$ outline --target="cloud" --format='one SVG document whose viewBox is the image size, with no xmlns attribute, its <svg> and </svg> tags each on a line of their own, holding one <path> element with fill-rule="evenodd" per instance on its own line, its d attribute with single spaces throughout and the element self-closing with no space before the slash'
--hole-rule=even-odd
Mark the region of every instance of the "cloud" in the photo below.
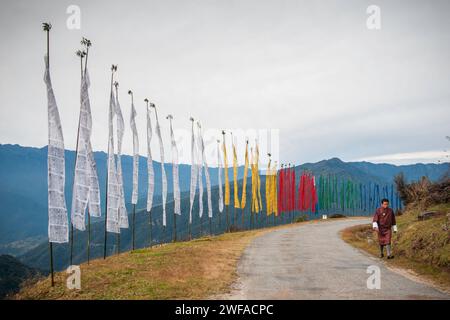
<svg viewBox="0 0 450 320">
<path fill-rule="evenodd" d="M 363 157 L 350 160 L 351 161 L 367 161 L 377 163 L 391 163 L 399 165 L 405 164 L 420 163 L 435 163 L 450 162 L 450 157 L 449 159 L 450 151 L 432 150 L 423 151 L 404 153 L 399 153 L 379 155 L 373 156 Z"/>
</svg>

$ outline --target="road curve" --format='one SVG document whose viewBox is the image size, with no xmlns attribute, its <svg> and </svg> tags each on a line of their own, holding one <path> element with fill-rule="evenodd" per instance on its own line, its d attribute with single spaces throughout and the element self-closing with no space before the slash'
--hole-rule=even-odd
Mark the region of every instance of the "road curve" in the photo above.
<svg viewBox="0 0 450 320">
<path fill-rule="evenodd" d="M 367 219 L 345 219 L 341 220 L 330 220 L 316 223 L 304 224 L 267 233 L 255 239 L 246 249 L 238 264 L 238 280 L 233 286 L 232 292 L 219 298 L 228 299 L 450 299 L 450 296 L 425 284 L 417 282 L 387 268 L 378 258 L 372 257 L 352 247 L 340 238 L 339 231 L 347 227 L 371 222 Z M 367 280 L 370 275 L 367 271 L 368 266 L 378 266 L 380 269 L 381 289 L 367 289 Z"/>
</svg>

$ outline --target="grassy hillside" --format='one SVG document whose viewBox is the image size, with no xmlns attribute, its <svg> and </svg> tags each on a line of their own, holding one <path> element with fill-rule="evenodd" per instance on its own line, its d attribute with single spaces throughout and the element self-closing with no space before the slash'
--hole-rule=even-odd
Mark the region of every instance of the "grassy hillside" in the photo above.
<svg viewBox="0 0 450 320">
<path fill-rule="evenodd" d="M 447 215 L 450 211 L 450 203 L 429 206 L 426 211 L 436 211 L 444 213 L 444 215 L 426 220 L 419 221 L 417 217 L 422 210 L 414 206 L 410 206 L 401 216 L 397 217 L 398 233 L 393 235 L 393 253 L 396 257 L 392 260 L 383 260 L 390 266 L 408 269 L 432 281 L 442 288 L 450 292 L 450 219 Z M 376 234 L 372 230 L 371 225 L 364 225 L 348 228 L 342 232 L 343 239 L 349 243 L 373 255 L 378 256 L 379 250 Z"/>
<path fill-rule="evenodd" d="M 22 282 L 26 280 L 34 278 L 39 276 L 39 271 L 35 269 L 28 267 L 15 258 L 9 255 L 0 255 L 0 299 L 4 298 L 8 295 L 12 294 L 18 291 Z"/>
<path fill-rule="evenodd" d="M 67 275 L 64 271 L 57 273 L 55 277 L 55 287 L 51 287 L 49 278 L 43 279 L 35 284 L 25 287 L 14 298 L 19 299 L 201 299 L 225 292 L 236 278 L 236 268 L 237 262 L 247 244 L 254 238 L 274 229 L 287 227 L 287 225 L 263 229 L 241 232 L 228 233 L 213 237 L 205 237 L 186 242 L 171 243 L 152 248 L 146 248 L 109 257 L 105 260 L 99 259 L 93 261 L 89 264 L 81 264 L 81 290 L 68 290 L 65 284 Z"/>
</svg>

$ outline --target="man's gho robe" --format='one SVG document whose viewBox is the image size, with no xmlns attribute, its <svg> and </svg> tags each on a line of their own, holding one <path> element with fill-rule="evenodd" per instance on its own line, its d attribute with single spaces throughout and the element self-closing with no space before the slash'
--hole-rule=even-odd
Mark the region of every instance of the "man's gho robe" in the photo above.
<svg viewBox="0 0 450 320">
<path fill-rule="evenodd" d="M 380 245 L 386 245 L 391 243 L 392 231 L 392 227 L 394 227 L 394 231 L 396 231 L 396 221 L 394 213 L 391 208 L 385 208 L 381 207 L 377 208 L 373 218 L 373 228 L 378 228 L 378 239 Z"/>
</svg>

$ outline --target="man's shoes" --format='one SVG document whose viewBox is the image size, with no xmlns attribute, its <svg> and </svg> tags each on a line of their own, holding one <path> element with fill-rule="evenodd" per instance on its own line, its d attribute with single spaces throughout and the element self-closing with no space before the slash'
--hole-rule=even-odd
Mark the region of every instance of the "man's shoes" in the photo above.
<svg viewBox="0 0 450 320">
<path fill-rule="evenodd" d="M 383 258 L 384 256 L 384 254 L 382 252 L 380 255 L 380 258 Z"/>
<path fill-rule="evenodd" d="M 395 256 L 391 255 L 386 258 L 388 259 L 393 259 L 394 257 Z"/>
</svg>

